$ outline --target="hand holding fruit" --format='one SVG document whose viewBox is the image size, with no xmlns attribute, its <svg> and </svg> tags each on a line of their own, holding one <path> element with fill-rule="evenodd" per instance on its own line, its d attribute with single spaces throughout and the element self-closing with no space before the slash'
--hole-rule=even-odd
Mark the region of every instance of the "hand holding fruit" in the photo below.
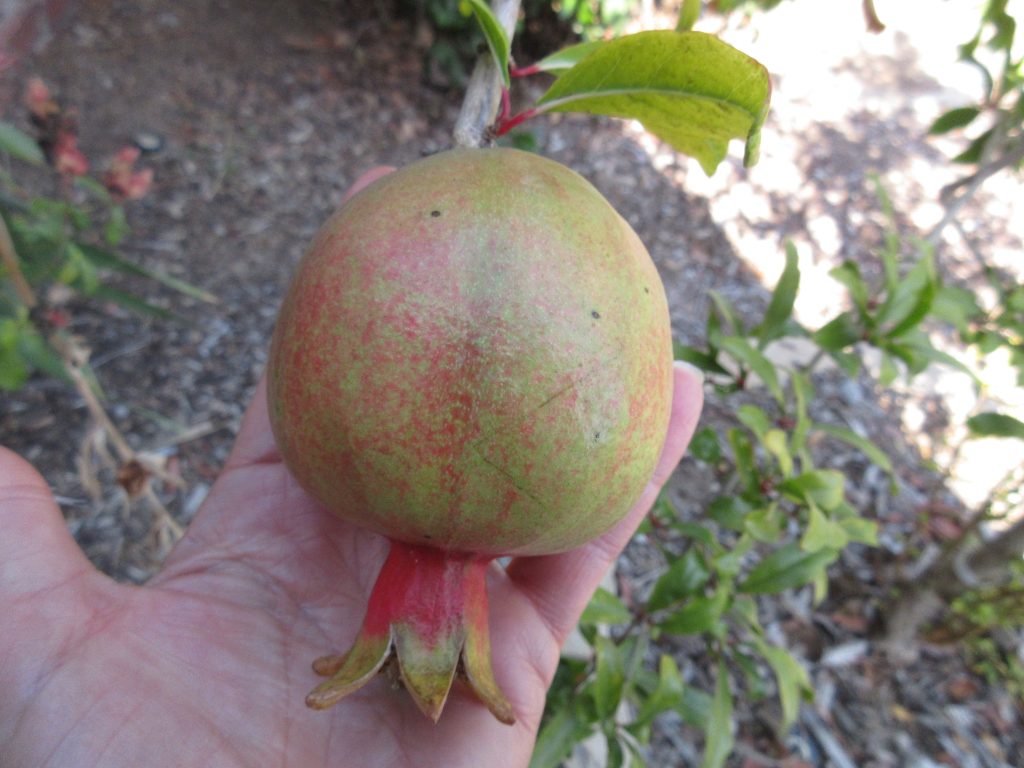
<svg viewBox="0 0 1024 768">
<path fill-rule="evenodd" d="M 629 516 L 596 541 L 562 554 L 514 559 L 505 570 L 489 573 L 493 671 L 516 713 L 516 726 L 505 727 L 461 687 L 456 687 L 437 726 L 422 716 L 407 695 L 377 680 L 326 713 L 313 713 L 302 703 L 314 678 L 309 667 L 312 658 L 355 637 L 386 542 L 331 515 L 297 486 L 281 462 L 271 433 L 264 386 L 259 386 L 228 464 L 164 569 L 145 588 L 117 584 L 93 569 L 75 545 L 41 476 L 14 454 L 0 449 L 0 681 L 0 754 L 4 766 L 264 765 L 371 766 L 527 765 L 559 648 L 600 579 L 653 502 L 691 437 L 701 406 L 700 375 L 686 368 L 675 368 L 671 422 L 657 471 Z"/>
</svg>

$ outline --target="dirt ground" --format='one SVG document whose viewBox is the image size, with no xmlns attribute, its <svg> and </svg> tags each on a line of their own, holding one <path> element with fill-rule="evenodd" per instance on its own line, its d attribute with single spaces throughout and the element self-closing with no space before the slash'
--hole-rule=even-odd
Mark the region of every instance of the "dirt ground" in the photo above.
<svg viewBox="0 0 1024 768">
<path fill-rule="evenodd" d="M 216 476 L 263 365 L 278 304 L 305 245 L 354 179 L 374 165 L 400 165 L 447 146 L 461 95 L 423 82 L 422 35 L 384 3 L 349 4 L 314 0 L 182 0 L 178 2 L 84 0 L 44 50 L 0 76 L 3 119 L 26 125 L 18 106 L 26 78 L 39 74 L 79 115 L 82 148 L 90 158 L 104 158 L 140 135 L 156 136 L 161 148 L 142 159 L 156 173 L 153 192 L 128 208 L 132 232 L 123 251 L 139 262 L 189 281 L 219 297 L 216 304 L 203 303 L 140 281 L 120 283 L 189 319 L 179 324 L 143 320 L 116 307 L 76 302 L 73 329 L 87 341 L 114 420 L 135 448 L 165 462 L 185 479 L 184 489 L 161 488 L 161 497 L 180 524 L 188 524 Z M 890 446 L 900 468 L 900 493 L 890 498 L 886 479 L 855 452 L 830 447 L 829 463 L 851 476 L 850 500 L 884 522 L 883 547 L 844 555 L 829 602 L 814 609 L 799 597 L 770 609 L 765 622 L 808 663 L 818 697 L 794 731 L 781 743 L 770 734 L 778 713 L 762 703 L 737 706 L 740 746 L 731 766 L 843 766 L 843 756 L 860 766 L 1024 766 L 1020 703 L 971 674 L 956 653 L 931 645 L 911 667 L 894 668 L 872 650 L 868 635 L 872 600 L 884 593 L 906 558 L 906 547 L 921 544 L 919 514 L 932 478 L 917 469 L 920 455 L 900 424 L 900 409 L 913 391 L 880 394 L 868 377 L 849 381 L 826 371 L 819 376 L 816 420 L 850 425 L 849 414 L 881 444 Z M 575 116 L 544 119 L 533 129 L 540 151 L 587 176 L 638 231 L 658 265 L 667 288 L 677 339 L 694 342 L 702 332 L 710 288 L 718 290 L 751 316 L 766 305 L 775 255 L 759 263 L 743 245 L 755 239 L 780 253 L 781 238 L 816 230 L 824 213 L 839 222 L 834 253 L 815 256 L 809 266 L 822 273 L 838 258 L 855 258 L 872 270 L 871 250 L 882 235 L 869 175 L 943 160 L 940 151 L 924 141 L 920 117 L 898 111 L 883 119 L 866 107 L 848 129 L 774 117 L 765 132 L 766 172 L 744 176 L 735 157 L 717 180 L 705 180 L 698 169 L 627 123 Z M 71 388 L 38 378 L 0 405 L 0 441 L 32 460 L 54 487 L 75 538 L 98 567 L 119 579 L 142 582 L 160 565 L 145 504 L 128 512 L 109 471 L 100 472 L 102 497 L 91 499 L 76 463 L 90 434 L 84 404 Z M 900 94 L 931 91 L 907 47 L 904 59 L 862 63 L 856 75 Z M 699 736 L 668 718 L 656 729 L 651 765 L 699 765 Z M 695 517 L 720 488 L 714 473 L 686 459 L 673 482 L 673 496 L 683 515 Z M 650 553 L 641 539 L 631 546 L 620 570 L 639 589 L 649 580 Z M 675 649 L 689 681 L 707 686 L 709 666 L 701 648 L 681 643 Z M 978 215 L 977 237 L 1020 251 L 1015 236 Z M 704 423 L 728 424 L 736 402 L 709 394 Z M 780 174 L 798 178 L 799 191 L 787 195 L 772 186 Z M 952 275 L 965 257 L 953 252 L 944 263 Z M 741 195 L 749 193 L 760 208 L 752 212 Z"/>
</svg>

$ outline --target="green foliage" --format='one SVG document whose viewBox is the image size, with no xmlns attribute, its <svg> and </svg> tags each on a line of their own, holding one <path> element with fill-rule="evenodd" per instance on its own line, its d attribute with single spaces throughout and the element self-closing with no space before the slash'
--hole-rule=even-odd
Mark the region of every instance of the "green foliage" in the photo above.
<svg viewBox="0 0 1024 768">
<path fill-rule="evenodd" d="M 1002 289 L 999 307 L 982 313 L 972 295 L 940 284 L 930 249 L 920 241 L 903 237 L 896 228 L 887 196 L 878 188 L 879 201 L 892 222 L 878 251 L 881 280 L 870 285 L 851 261 L 831 273 L 846 289 L 849 306 L 817 329 L 805 329 L 791 317 L 800 286 L 799 259 L 793 245 L 787 245 L 785 267 L 763 313 L 753 321 L 745 319 L 725 296 L 712 292 L 705 336 L 700 346 L 676 345 L 677 355 L 703 369 L 716 396 L 728 399 L 760 382 L 765 396 L 718 410 L 733 412 L 735 424 L 701 428 L 691 442 L 690 457 L 709 466 L 727 491 L 712 501 L 700 518 L 683 521 L 664 494 L 643 531 L 662 556 L 664 566 L 646 599 L 627 604 L 601 592 L 588 619 L 606 615 L 617 628 L 597 642 L 591 662 L 573 661 L 579 692 L 604 669 L 619 669 L 600 657 L 637 643 L 655 648 L 661 638 L 676 635 L 699 636 L 718 669 L 715 685 L 688 697 L 698 709 L 683 719 L 705 731 L 704 766 L 721 766 L 733 747 L 732 705 L 737 696 L 756 699 L 774 693 L 781 700 L 785 729 L 794 723 L 812 688 L 804 668 L 783 649 L 768 643 L 758 618 L 758 600 L 791 590 L 811 588 L 816 602 L 827 597 L 828 569 L 851 544 L 875 546 L 878 523 L 861 515 L 846 499 L 846 476 L 838 470 L 818 465 L 810 447 L 831 439 L 853 447 L 888 474 L 894 463 L 880 446 L 844 425 L 816 423 L 808 411 L 816 395 L 810 371 L 822 356 L 832 356 L 849 376 L 859 372 L 861 349 L 872 346 L 883 354 L 879 383 L 889 384 L 902 366 L 908 377 L 935 363 L 964 368 L 961 362 L 933 348 L 923 324 L 944 321 L 959 329 L 966 344 L 986 341 L 995 349 L 1020 343 L 1018 313 L 1024 302 L 1016 287 Z M 566 721 L 557 701 L 571 702 L 576 735 L 616 734 L 630 722 L 620 714 L 603 718 L 611 703 L 586 708 L 564 691 L 550 701 L 545 728 L 559 729 Z M 805 368 L 783 369 L 773 362 L 771 344 L 787 337 L 807 338 L 818 346 L 818 354 Z M 982 413 L 967 424 L 973 435 L 1024 437 L 1024 424 L 1004 414 Z M 628 682 L 645 674 L 639 669 L 620 688 L 605 688 L 633 707 L 625 712 L 645 711 L 644 689 Z M 588 627 L 586 637 L 597 638 L 597 629 Z M 641 746 L 647 733 L 634 733 Z"/>
<path fill-rule="evenodd" d="M 937 135 L 958 131 L 966 133 L 972 126 L 981 125 L 985 129 L 968 138 L 966 148 L 953 158 L 953 162 L 977 166 L 973 173 L 943 190 L 943 197 L 949 200 L 954 193 L 961 193 L 964 200 L 987 178 L 1000 169 L 1007 168 L 1019 170 L 1024 166 L 1024 52 L 1014 48 L 1020 42 L 1016 33 L 1018 22 L 1012 14 L 1008 0 L 987 0 L 983 7 L 979 26 L 973 37 L 960 47 L 960 59 L 981 71 L 986 91 L 978 103 L 952 109 L 937 118 L 931 127 L 930 134 Z M 979 49 L 985 49 L 988 55 L 979 57 Z"/>
<path fill-rule="evenodd" d="M 9 173 L 0 175 L 0 216 L 10 241 L 0 265 L 0 391 L 20 388 L 34 371 L 64 379 L 68 375 L 57 347 L 68 319 L 62 306 L 48 303 L 49 287 L 60 284 L 81 296 L 116 303 L 138 313 L 162 319 L 174 318 L 173 314 L 107 282 L 108 274 L 115 272 L 153 280 L 172 289 L 204 301 L 215 301 L 213 296 L 177 278 L 129 262 L 115 252 L 129 232 L 123 205 L 94 177 L 62 178 L 58 197 L 31 197 Z M 44 157 L 35 140 L 8 124 L 0 122 L 0 153 L 37 165 Z"/>
<path fill-rule="evenodd" d="M 550 3 L 556 10 L 560 18 L 572 23 L 575 32 L 585 40 L 594 40 L 621 33 L 627 22 L 632 18 L 640 4 L 638 0 L 562 0 Z"/>
</svg>

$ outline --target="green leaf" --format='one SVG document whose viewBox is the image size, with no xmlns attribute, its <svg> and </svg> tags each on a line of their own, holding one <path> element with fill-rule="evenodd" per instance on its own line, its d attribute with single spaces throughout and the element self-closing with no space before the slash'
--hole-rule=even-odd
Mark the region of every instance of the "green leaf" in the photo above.
<svg viewBox="0 0 1024 768">
<path fill-rule="evenodd" d="M 709 427 L 705 427 L 696 433 L 690 443 L 689 448 L 690 454 L 702 462 L 710 464 L 717 464 L 721 459 L 721 448 L 718 439 L 717 434 L 713 428 Z"/>
<path fill-rule="evenodd" d="M 569 756 L 574 746 L 588 736 L 593 730 L 592 724 L 580 721 L 571 707 L 565 707 L 556 711 L 553 715 L 546 719 L 539 733 L 528 768 L 560 768 L 564 759 Z"/>
<path fill-rule="evenodd" d="M 677 708 L 682 703 L 685 687 L 678 667 L 672 656 L 668 654 L 661 654 L 659 662 L 658 685 L 643 701 L 633 724 L 642 725 L 648 724 L 659 714 L 668 710 Z"/>
<path fill-rule="evenodd" d="M 186 319 L 162 307 L 156 306 L 133 294 L 105 284 L 98 284 L 90 295 L 99 300 L 108 301 L 140 314 L 166 321 L 182 322 Z"/>
<path fill-rule="evenodd" d="M 29 370 L 19 348 L 19 340 L 22 330 L 19 323 L 13 319 L 8 318 L 0 322 L 0 390 L 15 390 L 20 388 L 28 378 Z"/>
<path fill-rule="evenodd" d="M 742 530 L 746 520 L 746 516 L 755 508 L 736 496 L 720 496 L 708 506 L 708 516 L 724 528 L 732 530 Z"/>
<path fill-rule="evenodd" d="M 821 550 L 814 552 L 804 552 L 795 541 L 780 548 L 763 559 L 738 586 L 740 592 L 752 594 L 774 594 L 812 582 L 814 578 L 838 557 L 838 552 L 834 550 Z"/>
<path fill-rule="evenodd" d="M 128 261 L 107 250 L 99 248 L 83 243 L 75 244 L 93 264 L 99 267 L 146 278 L 153 280 L 192 298 L 209 303 L 218 303 L 218 298 L 214 295 L 189 283 L 167 274 L 138 265 Z"/>
<path fill-rule="evenodd" d="M 753 433 L 758 439 L 763 441 L 765 435 L 772 427 L 767 415 L 760 407 L 750 404 L 744 404 L 736 410 L 736 418 Z"/>
<path fill-rule="evenodd" d="M 723 661 L 719 660 L 715 692 L 705 733 L 705 749 L 701 768 L 722 768 L 734 748 L 733 724 L 733 703 L 727 668 Z"/>
<path fill-rule="evenodd" d="M 738 429 L 733 428 L 728 431 L 727 436 L 730 446 L 733 451 L 736 470 L 747 493 L 751 495 L 760 495 L 760 478 L 757 466 L 755 462 L 753 445 L 747 435 Z"/>
<path fill-rule="evenodd" d="M 6 153 L 15 158 L 34 165 L 40 165 L 46 160 L 38 144 L 35 140 L 11 124 L 0 121 L 0 152 Z"/>
<path fill-rule="evenodd" d="M 940 286 L 934 298 L 931 308 L 931 315 L 951 324 L 962 334 L 968 333 L 970 321 L 982 315 L 982 310 L 978 304 L 976 294 L 966 289 L 952 286 Z"/>
<path fill-rule="evenodd" d="M 977 107 L 968 107 L 956 108 L 946 112 L 935 120 L 929 129 L 929 135 L 940 135 L 967 126 L 980 114 L 981 110 Z"/>
<path fill-rule="evenodd" d="M 659 30 L 638 33 L 606 42 L 557 79 L 537 103 L 537 111 L 578 111 L 639 120 L 645 127 L 678 150 L 696 158 L 710 176 L 725 157 L 730 139 L 742 139 L 747 142 L 746 165 L 754 164 L 759 133 L 767 113 L 771 87 L 767 72 L 761 64 L 708 33 Z"/>
<path fill-rule="evenodd" d="M 736 336 L 729 336 L 721 339 L 721 348 L 755 373 L 764 383 L 775 398 L 781 405 L 784 401 L 784 396 L 779 382 L 774 364 L 759 351 L 743 338 Z"/>
<path fill-rule="evenodd" d="M 38 370 L 61 381 L 69 381 L 70 377 L 62 357 L 34 327 L 23 327 L 18 335 L 18 350 L 24 360 L 31 369 Z"/>
<path fill-rule="evenodd" d="M 605 43 L 601 40 L 594 40 L 579 43 L 562 49 L 538 61 L 534 66 L 541 71 L 556 74 L 560 74 L 570 69 Z"/>
<path fill-rule="evenodd" d="M 681 533 L 686 538 L 699 543 L 716 552 L 720 551 L 721 546 L 715 538 L 713 533 L 701 524 L 688 521 L 677 521 L 671 524 L 673 528 Z"/>
<path fill-rule="evenodd" d="M 602 720 L 612 718 L 620 703 L 625 682 L 624 661 L 620 648 L 608 638 L 599 634 L 595 639 L 596 669 L 592 692 L 598 718 Z"/>
<path fill-rule="evenodd" d="M 778 463 L 780 471 L 785 478 L 793 473 L 793 460 L 789 451 L 786 433 L 779 429 L 771 429 L 764 436 L 762 441 L 765 449 L 775 457 Z"/>
<path fill-rule="evenodd" d="M 835 550 L 844 548 L 848 543 L 848 536 L 842 526 L 827 518 L 816 504 L 810 502 L 808 524 L 800 543 L 800 547 L 806 552 L 816 552 L 827 549 Z"/>
<path fill-rule="evenodd" d="M 975 164 L 979 162 L 989 141 L 994 136 L 994 129 L 989 129 L 973 140 L 964 151 L 952 158 L 952 162 L 963 164 Z"/>
<path fill-rule="evenodd" d="M 731 303 L 727 298 L 718 291 L 709 289 L 708 294 L 712 301 L 715 309 L 723 320 L 729 325 L 733 335 L 744 335 L 745 333 L 743 324 Z"/>
<path fill-rule="evenodd" d="M 900 374 L 893 355 L 883 351 L 880 362 L 879 377 L 879 382 L 881 386 L 886 387 L 890 386 Z"/>
<path fill-rule="evenodd" d="M 745 556 L 750 552 L 756 542 L 755 538 L 745 531 L 730 549 L 719 554 L 713 559 L 713 566 L 720 577 L 732 577 L 738 574 L 741 569 Z"/>
<path fill-rule="evenodd" d="M 111 206 L 110 215 L 104 230 L 104 235 L 107 246 L 116 247 L 121 242 L 128 233 L 129 229 L 123 206 L 119 205 Z"/>
<path fill-rule="evenodd" d="M 603 588 L 599 587 L 596 591 L 581 615 L 579 623 L 591 625 L 596 624 L 621 624 L 629 621 L 632 617 L 628 609 L 616 595 Z"/>
<path fill-rule="evenodd" d="M 933 259 L 929 254 L 917 262 L 904 278 L 898 282 L 876 315 L 875 321 L 879 328 L 879 335 L 892 339 L 897 339 L 916 327 L 929 312 L 937 289 L 937 281 Z"/>
<path fill-rule="evenodd" d="M 841 471 L 829 469 L 818 469 L 805 472 L 796 477 L 788 479 L 779 484 L 779 490 L 797 501 L 805 501 L 817 504 L 825 510 L 832 510 L 843 502 L 844 495 L 845 477 Z"/>
<path fill-rule="evenodd" d="M 836 317 L 821 328 L 812 334 L 812 340 L 828 352 L 837 352 L 855 344 L 863 339 L 865 330 L 857 316 L 850 312 L 844 312 Z"/>
<path fill-rule="evenodd" d="M 729 372 L 717 362 L 715 355 L 695 348 L 691 346 L 674 343 L 674 358 L 691 364 L 703 371 L 724 375 L 729 375 Z"/>
<path fill-rule="evenodd" d="M 829 275 L 842 284 L 848 289 L 851 298 L 861 317 L 866 317 L 868 312 L 868 288 L 861 276 L 859 267 L 855 262 L 846 261 L 829 271 Z"/>
<path fill-rule="evenodd" d="M 691 549 L 672 562 L 667 570 L 656 581 L 649 598 L 647 607 L 649 612 L 658 611 L 681 599 L 698 593 L 708 581 L 710 575 L 702 557 L 695 550 Z"/>
<path fill-rule="evenodd" d="M 796 423 L 793 430 L 791 444 L 793 452 L 798 454 L 805 449 L 807 434 L 811 426 L 811 421 L 808 415 L 808 404 L 814 397 L 814 388 L 808 376 L 798 371 L 790 371 L 790 383 L 796 407 L 795 419 Z"/>
<path fill-rule="evenodd" d="M 712 631 L 720 621 L 720 617 L 727 607 L 730 591 L 721 585 L 714 595 L 695 597 L 682 607 L 672 612 L 663 620 L 656 625 L 663 631 L 672 634 L 689 635 Z"/>
<path fill-rule="evenodd" d="M 687 686 L 684 690 L 683 699 L 676 711 L 686 723 L 696 728 L 706 729 L 710 716 L 712 697 L 704 691 L 692 686 Z"/>
<path fill-rule="evenodd" d="M 469 5 L 482 31 L 496 66 L 502 77 L 505 88 L 510 88 L 510 80 L 508 63 L 510 54 L 510 42 L 507 33 L 490 8 L 483 0 L 462 0 Z"/>
<path fill-rule="evenodd" d="M 63 279 L 70 284 L 74 284 L 79 289 L 88 295 L 95 294 L 100 285 L 99 275 L 95 266 L 85 255 L 75 242 L 69 242 L 66 247 L 67 260 L 63 271 L 68 276 Z"/>
<path fill-rule="evenodd" d="M 109 192 L 103 184 L 90 176 L 75 176 L 73 183 L 75 187 L 84 190 L 104 203 L 109 203 L 111 199 Z"/>
<path fill-rule="evenodd" d="M 994 412 L 983 412 L 968 419 L 967 426 L 973 437 L 1012 437 L 1024 439 L 1024 423 L 1011 416 Z"/>
<path fill-rule="evenodd" d="M 831 436 L 848 443 L 862 452 L 875 464 L 888 473 L 892 473 L 893 469 L 891 460 L 883 450 L 870 441 L 850 429 L 839 425 L 823 424 L 813 424 L 815 428 Z"/>
<path fill-rule="evenodd" d="M 852 516 L 840 518 L 834 515 L 834 519 L 843 530 L 850 542 L 856 542 L 866 544 L 870 546 L 878 546 L 878 522 L 859 517 L 855 512 Z"/>
<path fill-rule="evenodd" d="M 764 543 L 775 543 L 780 537 L 784 520 L 777 504 L 773 503 L 765 507 L 755 510 L 748 515 L 745 521 L 745 531 L 758 541 Z"/>
<path fill-rule="evenodd" d="M 783 730 L 788 730 L 797 721 L 801 700 L 811 700 L 813 691 L 807 671 L 790 653 L 780 647 L 763 644 L 758 649 L 771 667 L 776 677 L 780 699 L 783 711 Z"/>
<path fill-rule="evenodd" d="M 790 240 L 785 243 L 786 255 L 786 263 L 782 274 L 774 290 L 763 320 L 756 330 L 760 350 L 770 342 L 783 336 L 787 323 L 791 316 L 800 280 L 798 261 L 798 254 L 794 245 Z"/>
</svg>

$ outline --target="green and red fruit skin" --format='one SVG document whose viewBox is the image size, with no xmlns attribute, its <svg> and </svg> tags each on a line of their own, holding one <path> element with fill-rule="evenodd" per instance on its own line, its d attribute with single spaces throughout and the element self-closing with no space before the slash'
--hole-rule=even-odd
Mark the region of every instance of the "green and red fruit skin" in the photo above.
<svg viewBox="0 0 1024 768">
<path fill-rule="evenodd" d="M 598 536 L 625 516 L 653 474 L 667 428 L 672 392 L 670 325 L 666 299 L 656 268 L 633 230 L 585 179 L 553 161 L 509 148 L 442 152 L 382 178 L 352 198 L 325 224 L 299 266 L 275 327 L 267 373 L 271 423 L 284 461 L 301 486 L 337 516 L 390 538 L 393 546 L 373 592 L 362 632 L 349 654 L 318 660 L 316 670 L 331 675 L 306 701 L 325 708 L 362 685 L 395 653 L 406 686 L 424 711 L 437 720 L 461 654 L 469 684 L 500 720 L 510 722 L 514 715 L 491 676 L 483 573 L 496 556 L 549 554 L 574 548 Z"/>
</svg>

